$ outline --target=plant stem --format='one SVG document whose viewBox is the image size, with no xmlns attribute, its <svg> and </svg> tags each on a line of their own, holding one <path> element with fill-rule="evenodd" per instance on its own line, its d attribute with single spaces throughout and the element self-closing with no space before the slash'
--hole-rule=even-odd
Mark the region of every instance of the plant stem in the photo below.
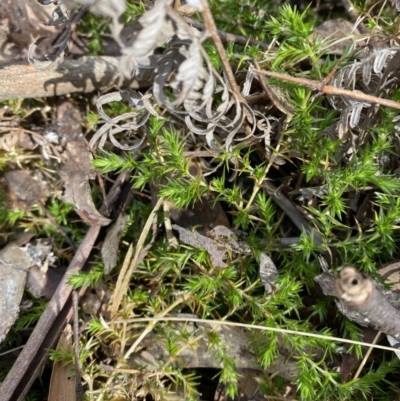
<svg viewBox="0 0 400 401">
<path fill-rule="evenodd" d="M 301 78 L 293 77 L 289 75 L 280 73 L 273 72 L 262 70 L 254 70 L 254 74 L 255 73 L 261 74 L 270 77 L 294 83 L 314 89 L 316 89 L 326 94 L 335 95 L 341 95 L 346 96 L 350 98 L 359 100 L 370 103 L 378 104 L 396 109 L 400 109 L 400 103 L 386 99 L 349 90 L 339 88 L 329 85 L 324 85 L 323 82 Z"/>
<path fill-rule="evenodd" d="M 241 101 L 244 101 L 236 82 L 234 75 L 228 60 L 225 53 L 225 50 L 217 29 L 207 0 L 201 0 L 202 8 L 202 14 L 206 28 L 210 34 L 211 38 L 212 39 L 217 50 L 223 66 L 225 72 L 232 90 Z"/>
</svg>

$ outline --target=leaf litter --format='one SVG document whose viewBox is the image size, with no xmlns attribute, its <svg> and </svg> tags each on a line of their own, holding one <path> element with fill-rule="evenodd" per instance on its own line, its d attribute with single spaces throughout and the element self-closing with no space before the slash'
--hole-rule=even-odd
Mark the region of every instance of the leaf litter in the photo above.
<svg viewBox="0 0 400 401">
<path fill-rule="evenodd" d="M 140 151 L 147 146 L 149 138 L 147 129 L 152 116 L 184 122 L 193 147 L 211 150 L 220 155 L 246 145 L 262 144 L 264 158 L 280 166 L 284 166 L 289 155 L 279 156 L 279 147 L 273 148 L 278 142 L 281 134 L 283 118 L 265 113 L 266 108 L 253 107 L 239 98 L 214 68 L 203 46 L 206 35 L 187 24 L 180 14 L 167 1 L 158 1 L 126 30 L 121 23 L 121 16 L 125 9 L 125 2 L 79 1 L 92 10 L 110 18 L 112 34 L 121 49 L 120 70 L 128 78 L 150 69 L 155 73 L 152 86 L 143 90 L 120 90 L 97 97 L 98 111 L 103 120 L 101 126 L 88 143 L 83 139 L 81 114 L 68 102 L 58 107 L 60 113 L 54 138 L 43 136 L 44 140 L 23 131 L 17 131 L 0 141 L 1 149 L 9 150 L 18 145 L 34 150 L 37 143 L 45 159 L 54 167 L 58 163 L 57 169 L 64 186 L 62 199 L 74 206 L 76 212 L 85 223 L 94 226 L 110 224 L 111 219 L 101 214 L 93 202 L 90 183 L 96 176 L 92 163 L 92 152 L 107 151 L 114 147 L 124 152 Z M 371 47 L 370 51 L 346 66 L 339 69 L 329 82 L 337 89 L 348 89 L 360 94 L 384 95 L 392 88 L 399 50 L 394 46 L 386 48 Z M 359 147 L 367 143 L 369 124 L 379 117 L 380 107 L 370 102 L 356 100 L 343 95 L 327 95 L 331 107 L 340 113 L 339 121 L 320 134 L 329 135 L 342 142 L 343 150 L 338 158 L 347 162 L 355 158 Z M 245 257 L 253 252 L 236 230 L 218 225 L 204 235 L 199 232 L 189 230 L 182 224 L 171 225 L 179 233 L 180 241 L 196 249 L 207 250 L 213 265 L 222 270 L 230 266 L 230 255 Z M 10 207 L 29 210 L 35 203 L 45 204 L 50 195 L 49 187 L 54 188 L 54 181 L 46 181 L 43 174 L 14 167 L 3 175 L 8 185 L 6 189 Z M 44 21 L 46 26 L 65 27 L 60 39 L 53 48 L 57 50 L 52 55 L 43 50 L 44 61 L 33 57 L 45 40 L 37 39 L 29 50 L 28 59 L 36 68 L 49 68 L 63 61 L 71 32 L 69 12 L 61 2 L 46 1 L 53 9 L 51 18 Z M 121 216 L 106 236 L 101 250 L 108 274 L 117 264 L 117 253 L 125 226 L 129 226 L 129 216 Z M 265 252 L 259 254 L 259 271 L 261 282 L 269 296 L 280 289 L 277 284 L 279 273 L 273 259 Z M 290 121 L 297 112 L 286 99 L 290 95 L 278 86 L 268 83 L 263 88 L 274 106 Z M 151 357 L 153 365 L 149 364 L 148 369 L 154 369 L 154 364 L 168 358 L 168 353 L 150 328 L 143 340 L 142 356 Z M 243 82 L 242 96 L 251 97 L 260 87 L 260 76 L 255 75 L 250 64 Z M 297 188 L 297 192 L 309 194 L 298 201 L 311 203 L 327 193 L 328 187 L 317 181 L 315 189 Z M 7 321 L 12 322 L 17 314 L 15 306 L 19 304 L 26 281 L 26 270 L 20 271 L 18 294 L 13 299 L 13 311 Z M 130 111 L 109 118 L 106 111 L 111 102 L 126 102 Z M 208 228 L 207 211 L 213 201 L 204 198 L 205 212 L 198 221 Z M 144 257 L 136 254 L 132 266 L 139 270 Z M 208 354 L 212 361 L 206 366 L 216 368 L 216 354 Z M 236 170 L 243 168 L 232 158 L 227 162 Z M 157 236 L 156 219 L 153 219 L 153 238 Z M 223 164 L 219 161 L 217 167 L 208 168 L 211 175 Z M 202 344 L 201 353 L 207 355 L 208 344 Z M 339 308 L 346 317 L 353 318 L 346 310 Z M 156 360 L 153 356 L 164 352 L 165 356 Z M 25 258 L 24 269 L 33 263 Z M 353 211 L 358 212 L 357 202 L 353 202 Z M 300 372 L 296 371 L 289 380 L 294 380 Z M 141 364 L 136 363 L 133 369 L 140 369 Z M 232 336 L 237 340 L 241 336 L 237 333 Z M 332 27 L 323 29 L 337 29 L 337 23 Z M 178 327 L 177 331 L 182 332 L 184 328 Z M 202 367 L 200 362 L 193 367 Z M 282 368 L 287 371 L 289 364 Z M 194 357 L 189 351 L 189 359 Z M 144 355 L 152 347 L 152 351 Z"/>
</svg>

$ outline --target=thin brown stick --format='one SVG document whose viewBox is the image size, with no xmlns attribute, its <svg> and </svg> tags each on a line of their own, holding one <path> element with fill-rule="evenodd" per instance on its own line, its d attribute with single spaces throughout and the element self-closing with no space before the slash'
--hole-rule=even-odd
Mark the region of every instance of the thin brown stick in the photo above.
<svg viewBox="0 0 400 401">
<path fill-rule="evenodd" d="M 75 385 L 76 401 L 83 401 L 84 394 L 83 389 L 81 378 L 81 371 L 79 357 L 79 321 L 78 308 L 79 296 L 77 291 L 72 291 L 73 307 L 73 316 L 74 338 L 74 352 L 75 374 Z"/>
<path fill-rule="evenodd" d="M 276 97 L 261 75 L 262 74 L 258 74 L 259 79 L 261 86 L 275 107 L 279 110 L 286 115 L 289 120 L 293 117 L 293 113 L 286 105 L 282 104 L 282 101 Z M 255 67 L 259 72 L 260 68 L 260 67 L 257 60 L 255 59 L 254 58 L 253 63 Z"/>
<path fill-rule="evenodd" d="M 204 21 L 206 27 L 215 45 L 217 50 L 225 72 L 232 90 L 240 100 L 244 100 L 240 92 L 239 88 L 237 84 L 232 70 L 228 60 L 226 56 L 224 47 L 218 32 L 207 0 L 201 0 L 202 8 L 202 14 Z"/>
<path fill-rule="evenodd" d="M 254 70 L 255 73 L 278 79 L 285 81 L 294 83 L 314 89 L 318 90 L 326 94 L 335 95 L 341 95 L 346 96 L 350 98 L 363 101 L 367 103 L 378 104 L 396 109 L 400 109 L 400 103 L 398 102 L 374 96 L 339 88 L 329 85 L 324 85 L 323 82 L 294 77 L 286 74 L 279 73 L 262 70 Z"/>
<path fill-rule="evenodd" d="M 52 345 L 47 344 L 43 346 L 46 335 L 50 330 L 66 304 L 70 296 L 72 288 L 68 284 L 68 279 L 70 275 L 75 273 L 81 269 L 86 262 L 97 238 L 101 228 L 100 226 L 92 226 L 89 230 L 69 266 L 65 275 L 48 305 L 45 311 L 40 318 L 20 355 L 17 359 L 0 388 L 0 401 L 22 400 L 29 388 L 26 378 L 26 374 L 35 360 L 38 350 L 45 347 L 47 348 Z M 30 383 L 34 381 L 35 375 L 28 375 Z M 26 379 L 21 383 L 21 378 Z"/>
</svg>

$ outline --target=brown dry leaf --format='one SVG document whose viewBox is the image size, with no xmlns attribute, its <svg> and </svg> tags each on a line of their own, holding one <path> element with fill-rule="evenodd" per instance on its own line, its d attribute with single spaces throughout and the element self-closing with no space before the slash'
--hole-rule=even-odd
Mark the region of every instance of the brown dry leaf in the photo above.
<svg viewBox="0 0 400 401">
<path fill-rule="evenodd" d="M 62 362 L 54 362 L 50 383 L 50 387 L 48 401 L 68 401 L 75 400 L 75 378 L 69 376 L 69 371 L 75 367 L 72 365 L 66 365 Z M 56 351 L 64 351 L 73 352 L 72 345 L 72 327 L 68 324 L 62 333 L 57 345 Z"/>
<path fill-rule="evenodd" d="M 227 267 L 223 260 L 227 258 L 227 253 L 225 249 L 222 249 L 216 241 L 206 237 L 196 232 L 189 231 L 184 228 L 175 224 L 171 227 L 178 231 L 181 241 L 198 249 L 205 249 L 209 254 L 212 262 L 215 266 L 220 267 Z"/>
<path fill-rule="evenodd" d="M 90 225 L 100 225 L 104 226 L 109 224 L 111 220 L 101 215 L 97 210 L 94 204 L 91 194 L 91 189 L 89 183 L 87 174 L 83 171 L 79 169 L 79 165 L 70 162 L 59 172 L 64 181 L 65 191 L 63 198 L 65 201 L 74 205 L 76 211 L 82 219 L 85 222 Z"/>
<path fill-rule="evenodd" d="M 23 129 L 19 128 L 20 129 L 14 129 L 12 133 L 4 134 L 0 139 L 0 149 L 4 150 L 9 151 L 13 148 L 18 146 L 24 149 L 32 150 L 36 145 L 29 134 L 25 133 Z"/>
<path fill-rule="evenodd" d="M 32 206 L 39 203 L 45 203 L 50 193 L 49 184 L 40 178 L 40 175 L 26 170 L 13 170 L 15 171 L 10 171 L 4 174 L 4 190 L 6 206 L 10 209 L 21 209 L 27 211 L 31 210 Z"/>
<path fill-rule="evenodd" d="M 117 255 L 120 241 L 122 237 L 124 229 L 128 221 L 129 216 L 121 213 L 115 222 L 112 226 L 107 233 L 101 250 L 101 254 L 103 259 L 104 265 L 104 273 L 109 274 L 113 268 L 117 265 Z"/>
<path fill-rule="evenodd" d="M 61 143 L 65 145 L 65 150 L 62 155 L 64 165 L 60 171 L 60 175 L 64 182 L 65 190 L 63 200 L 74 205 L 79 216 L 87 223 L 91 225 L 108 225 L 111 220 L 101 215 L 97 210 L 94 204 L 91 194 L 91 189 L 88 181 L 96 176 L 91 163 L 92 157 L 83 138 L 81 131 L 81 116 L 78 109 L 68 102 L 64 102 L 59 108 L 59 135 L 61 139 Z"/>
<path fill-rule="evenodd" d="M 33 266 L 29 271 L 28 274 L 26 286 L 31 295 L 37 298 L 43 297 L 50 300 L 57 288 L 60 282 L 64 275 L 66 268 L 51 268 L 44 272 L 37 266 Z"/>
<path fill-rule="evenodd" d="M 278 271 L 274 263 L 270 257 L 264 253 L 260 254 L 259 268 L 261 281 L 265 288 L 267 293 L 268 294 L 272 293 L 273 288 L 275 287 L 274 282 L 279 276 Z"/>
<path fill-rule="evenodd" d="M 63 156 L 64 165 L 60 171 L 60 175 L 64 182 L 65 191 L 63 197 L 65 201 L 71 203 L 76 207 L 76 211 L 85 222 L 94 225 L 99 221 L 105 219 L 97 210 L 93 202 L 91 194 L 91 189 L 89 183 L 89 179 L 93 178 L 94 171 L 90 164 L 92 157 L 85 143 L 82 141 L 72 141 L 67 143 Z M 107 218 L 105 226 L 110 222 Z"/>
<path fill-rule="evenodd" d="M 0 321 L 2 322 L 0 326 L 0 343 L 4 338 L 17 318 L 19 311 L 19 307 L 25 287 L 28 270 L 32 267 L 35 263 L 28 254 L 25 248 L 20 248 L 16 243 L 10 243 L 0 251 L 0 292 L 1 296 L 0 301 Z"/>
</svg>

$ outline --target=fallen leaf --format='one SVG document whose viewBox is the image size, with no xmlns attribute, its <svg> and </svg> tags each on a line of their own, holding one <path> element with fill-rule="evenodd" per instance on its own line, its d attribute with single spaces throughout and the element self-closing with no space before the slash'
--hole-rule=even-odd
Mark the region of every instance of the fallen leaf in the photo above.
<svg viewBox="0 0 400 401">
<path fill-rule="evenodd" d="M 75 378 L 70 376 L 70 372 L 75 366 L 66 364 L 62 362 L 56 362 L 54 363 L 50 382 L 50 388 L 48 397 L 48 401 L 68 401 L 75 400 L 76 397 L 75 392 Z M 72 341 L 72 327 L 68 324 L 62 333 L 57 345 L 56 350 L 61 351 L 73 352 Z"/>
<path fill-rule="evenodd" d="M 24 132 L 23 128 L 17 128 L 13 129 L 11 133 L 5 134 L 0 138 L 0 149 L 4 150 L 9 151 L 13 148 L 18 147 L 30 150 L 34 149 L 36 145 L 32 139 L 31 136 Z"/>
<path fill-rule="evenodd" d="M 264 253 L 260 254 L 259 268 L 261 281 L 265 288 L 267 293 L 268 294 L 272 293 L 273 288 L 275 287 L 274 282 L 279 276 L 278 271 L 274 263 L 270 257 Z"/>
<path fill-rule="evenodd" d="M 115 222 L 108 231 L 105 238 L 101 251 L 102 256 L 104 264 L 104 273 L 109 274 L 113 268 L 117 265 L 117 255 L 119 248 L 119 244 L 123 234 L 124 229 L 128 221 L 129 216 L 121 213 Z"/>
<path fill-rule="evenodd" d="M 35 173 L 25 170 L 12 170 L 14 171 L 9 171 L 4 174 L 4 192 L 6 207 L 10 209 L 19 209 L 27 211 L 30 211 L 33 205 L 40 203 L 45 203 L 50 193 L 50 191 L 48 183 L 42 179 L 40 173 Z"/>
<path fill-rule="evenodd" d="M 0 301 L 0 343 L 1 343 L 19 315 L 19 308 L 25 287 L 28 270 L 35 264 L 31 257 L 27 253 L 26 248 L 22 248 L 14 243 L 10 243 L 0 251 L 0 292 L 1 296 Z"/>
<path fill-rule="evenodd" d="M 88 149 L 81 132 L 81 116 L 78 109 L 68 102 L 64 102 L 59 108 L 61 109 L 58 122 L 59 127 L 59 135 L 61 139 L 61 143 L 65 145 L 65 150 L 62 155 L 62 159 L 64 164 L 60 171 L 60 176 L 63 180 L 65 189 L 63 197 L 63 200 L 74 205 L 76 211 L 82 219 L 82 220 L 91 225 L 99 225 L 104 226 L 109 224 L 111 220 L 105 217 L 98 212 L 93 202 L 89 180 L 95 177 L 95 172 L 91 164 L 92 156 Z"/>
<path fill-rule="evenodd" d="M 215 266 L 220 267 L 227 267 L 223 260 L 227 258 L 227 253 L 225 249 L 220 249 L 217 242 L 200 234 L 196 232 L 189 231 L 184 228 L 175 224 L 171 227 L 179 232 L 180 239 L 181 241 L 198 249 L 205 249 L 209 254 L 212 262 Z"/>
</svg>

